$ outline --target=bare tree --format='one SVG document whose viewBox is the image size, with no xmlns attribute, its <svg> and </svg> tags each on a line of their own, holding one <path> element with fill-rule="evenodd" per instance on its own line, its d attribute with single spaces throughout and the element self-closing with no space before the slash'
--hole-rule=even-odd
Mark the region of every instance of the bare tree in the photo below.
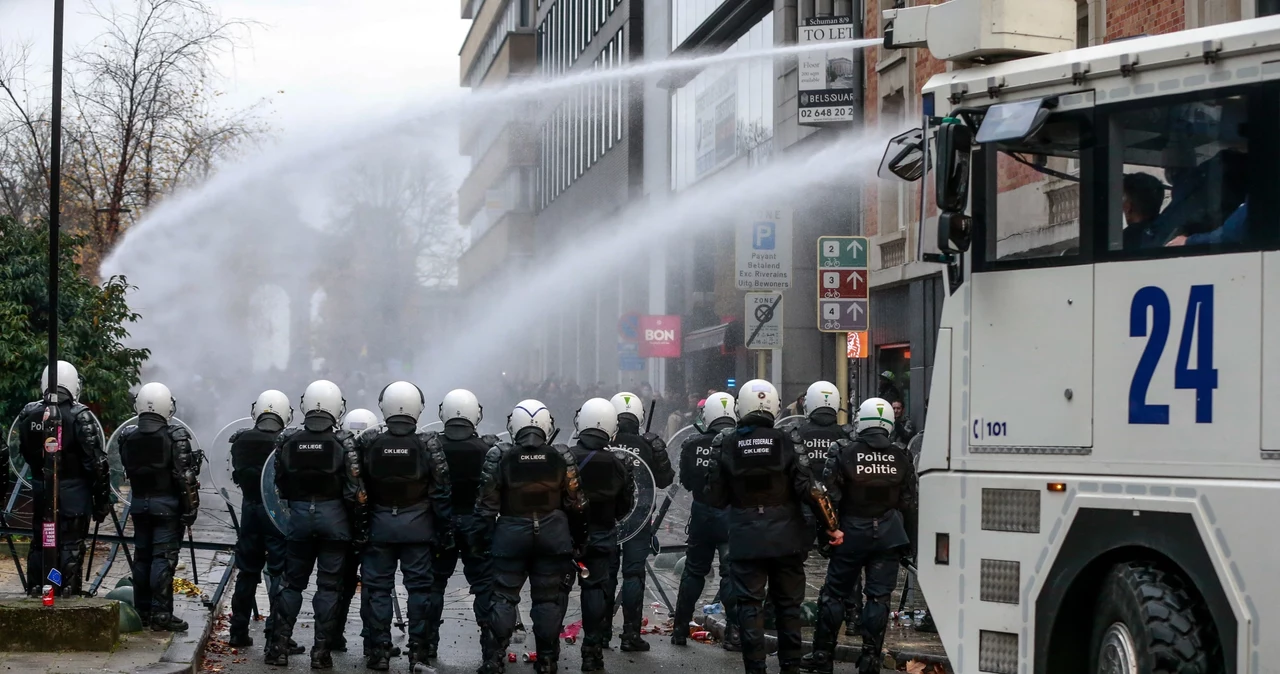
<svg viewBox="0 0 1280 674">
<path fill-rule="evenodd" d="M 19 222 L 26 222 L 44 212 L 48 203 L 49 172 L 48 161 L 49 126 L 48 105 L 42 105 L 38 94 L 34 96 L 29 69 L 31 49 L 30 44 L 16 44 L 9 48 L 0 48 L 0 203 L 4 213 Z"/>
</svg>

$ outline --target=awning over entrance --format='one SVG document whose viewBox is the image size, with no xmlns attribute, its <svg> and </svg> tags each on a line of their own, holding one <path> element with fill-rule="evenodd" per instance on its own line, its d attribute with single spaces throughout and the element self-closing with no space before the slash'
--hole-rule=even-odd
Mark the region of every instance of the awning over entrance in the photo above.
<svg viewBox="0 0 1280 674">
<path fill-rule="evenodd" d="M 689 353 L 703 351 L 710 349 L 731 350 L 740 345 L 742 340 L 742 326 L 740 321 L 732 321 L 714 326 L 700 329 L 686 334 L 684 338 L 684 352 Z"/>
</svg>

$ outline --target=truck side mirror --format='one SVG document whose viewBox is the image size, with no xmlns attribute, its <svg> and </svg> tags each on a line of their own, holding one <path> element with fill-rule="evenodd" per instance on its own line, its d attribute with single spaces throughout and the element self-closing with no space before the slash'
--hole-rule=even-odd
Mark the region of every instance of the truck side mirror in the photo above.
<svg viewBox="0 0 1280 674">
<path fill-rule="evenodd" d="M 944 211 L 939 214 L 937 225 L 937 248 L 944 253 L 958 254 L 966 252 L 970 248 L 972 231 L 972 219 L 961 212 Z"/>
<path fill-rule="evenodd" d="M 880 166 L 877 172 L 878 177 L 886 179 L 891 175 L 905 182 L 913 182 L 920 179 L 923 173 L 924 150 L 923 131 L 919 128 L 914 128 L 896 136 L 889 140 Z"/>
<path fill-rule="evenodd" d="M 937 136 L 937 168 L 936 201 L 940 212 L 950 212 L 961 213 L 967 208 L 971 154 L 973 141 L 972 131 L 967 125 L 957 122 L 945 122 L 939 126 Z"/>
</svg>

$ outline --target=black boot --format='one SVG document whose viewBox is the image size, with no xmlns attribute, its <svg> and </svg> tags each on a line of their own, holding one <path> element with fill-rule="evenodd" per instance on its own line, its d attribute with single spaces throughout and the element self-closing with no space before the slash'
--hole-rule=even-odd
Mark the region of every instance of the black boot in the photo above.
<svg viewBox="0 0 1280 674">
<path fill-rule="evenodd" d="M 274 666 L 288 666 L 289 653 L 287 640 L 274 639 L 270 639 L 267 644 L 265 654 L 265 663 Z"/>
<path fill-rule="evenodd" d="M 814 651 L 803 656 L 799 668 L 808 672 L 813 672 L 821 674 L 830 674 L 833 670 L 832 655 L 825 651 L 814 650 Z"/>
<path fill-rule="evenodd" d="M 554 655 L 545 657 L 540 656 L 534 664 L 534 668 L 535 674 L 558 674 L 558 656 Z"/>
<path fill-rule="evenodd" d="M 345 636 L 338 636 L 330 643 L 329 650 L 332 652 L 346 652 L 348 649 L 348 645 Z"/>
<path fill-rule="evenodd" d="M 687 646 L 687 635 L 677 628 L 673 633 L 671 637 L 671 644 L 678 646 Z"/>
<path fill-rule="evenodd" d="M 741 652 L 742 648 L 741 643 L 741 636 L 739 628 L 736 624 L 730 623 L 726 625 L 722 646 L 724 650 L 731 652 Z"/>
<path fill-rule="evenodd" d="M 878 649 L 874 649 L 864 644 L 856 662 L 856 671 L 860 674 L 880 674 L 883 659 Z"/>
<path fill-rule="evenodd" d="M 366 661 L 366 667 L 371 670 L 381 671 L 385 671 L 389 670 L 390 650 L 388 647 L 374 647 L 367 656 Z"/>
<path fill-rule="evenodd" d="M 597 672 L 604 671 L 605 667 L 602 652 L 600 646 L 588 646 L 584 644 L 581 654 L 582 655 L 581 672 Z"/>
<path fill-rule="evenodd" d="M 186 622 L 177 618 L 170 613 L 154 613 L 151 618 L 151 627 L 152 631 L 161 632 L 159 631 L 182 632 L 187 631 L 189 626 Z"/>
<path fill-rule="evenodd" d="M 306 649 L 295 641 L 295 640 L 291 638 L 288 640 L 287 651 L 290 655 L 300 655 L 305 653 Z"/>
<path fill-rule="evenodd" d="M 229 646 L 236 647 L 245 647 L 252 646 L 254 642 L 248 633 L 247 628 L 242 630 L 236 629 L 231 631 L 227 642 Z"/>
<path fill-rule="evenodd" d="M 641 637 L 639 624 L 624 624 L 623 633 L 621 639 L 621 650 L 624 652 L 645 652 L 650 650 L 650 645 Z"/>
<path fill-rule="evenodd" d="M 415 671 L 416 665 L 421 664 L 425 666 L 429 665 L 429 662 L 434 656 L 429 653 L 429 648 L 427 644 L 410 643 L 408 650 L 409 666 L 410 672 Z"/>
<path fill-rule="evenodd" d="M 331 653 L 327 648 L 313 647 L 310 658 L 312 669 L 333 669 L 333 662 Z"/>
</svg>

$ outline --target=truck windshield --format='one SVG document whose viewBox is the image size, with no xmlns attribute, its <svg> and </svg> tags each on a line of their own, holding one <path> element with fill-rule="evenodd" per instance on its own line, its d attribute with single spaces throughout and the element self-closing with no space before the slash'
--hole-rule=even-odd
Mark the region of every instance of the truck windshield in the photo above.
<svg viewBox="0 0 1280 674">
<path fill-rule="evenodd" d="M 995 160 L 987 165 L 988 180 L 994 180 L 995 201 L 987 203 L 987 222 L 994 222 L 994 241 L 988 238 L 987 256 L 991 260 L 1013 260 L 1067 255 L 1077 252 L 1080 232 L 1080 152 L 1091 144 L 1092 122 L 1090 113 L 1077 111 L 1053 115 L 1038 132 L 1025 139 L 995 144 Z"/>
</svg>

